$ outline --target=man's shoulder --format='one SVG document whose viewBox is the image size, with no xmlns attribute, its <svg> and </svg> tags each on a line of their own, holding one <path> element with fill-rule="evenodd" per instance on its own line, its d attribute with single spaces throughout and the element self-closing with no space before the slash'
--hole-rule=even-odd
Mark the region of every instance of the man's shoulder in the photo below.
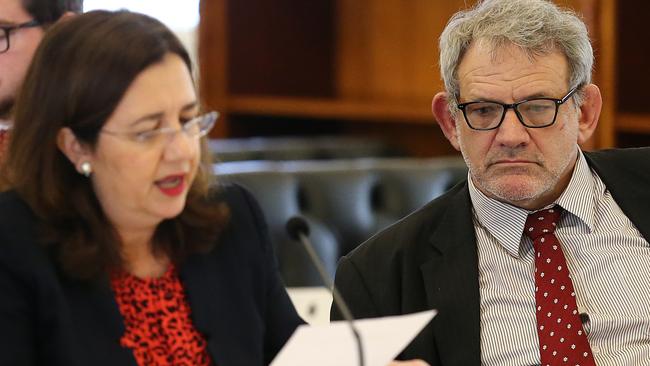
<svg viewBox="0 0 650 366">
<path fill-rule="evenodd" d="M 640 147 L 638 148 L 631 148 L 609 149 L 600 150 L 589 152 L 585 152 L 587 159 L 593 162 L 604 164 L 614 164 L 618 165 L 634 164 L 638 166 L 638 164 L 643 164 L 650 165 L 650 147 Z"/>
<path fill-rule="evenodd" d="M 469 202 L 469 196 L 467 182 L 463 180 L 444 194 L 434 199 L 419 209 L 406 216 L 373 236 L 349 253 L 346 257 L 354 262 L 360 263 L 364 262 L 370 265 L 389 262 L 398 257 L 403 259 L 407 257 L 416 256 L 431 245 L 430 239 L 443 223 L 444 219 L 451 211 L 462 210 L 467 210 L 467 207 L 458 207 L 458 202 Z"/>
<path fill-rule="evenodd" d="M 650 148 L 646 147 L 640 148 L 610 149 L 591 152 L 585 152 L 585 156 L 589 164 L 604 181 L 607 185 L 614 184 L 616 185 L 630 183 L 634 181 L 641 183 L 650 181 Z"/>
</svg>

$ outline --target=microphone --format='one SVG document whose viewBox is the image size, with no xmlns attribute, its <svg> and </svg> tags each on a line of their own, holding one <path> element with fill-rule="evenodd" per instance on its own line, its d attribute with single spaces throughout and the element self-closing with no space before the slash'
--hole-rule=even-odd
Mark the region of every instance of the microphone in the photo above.
<svg viewBox="0 0 650 366">
<path fill-rule="evenodd" d="M 312 244 L 308 237 L 309 235 L 309 226 L 306 220 L 299 216 L 294 216 L 287 221 L 286 226 L 286 230 L 290 238 L 296 241 L 300 241 L 307 252 L 313 265 L 316 267 L 323 282 L 332 294 L 335 306 L 337 306 L 346 322 L 349 326 L 354 337 L 357 346 L 359 357 L 359 366 L 365 366 L 364 357 L 363 346 L 359 332 L 354 323 L 354 319 L 347 305 L 327 273 L 323 264 L 316 253 Z"/>
</svg>

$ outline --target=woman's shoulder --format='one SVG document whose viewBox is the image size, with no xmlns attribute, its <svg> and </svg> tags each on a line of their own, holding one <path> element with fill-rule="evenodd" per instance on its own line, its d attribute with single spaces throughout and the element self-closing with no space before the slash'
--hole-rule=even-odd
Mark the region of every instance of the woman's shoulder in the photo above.
<svg viewBox="0 0 650 366">
<path fill-rule="evenodd" d="M 4 212 L 7 209 L 23 206 L 27 207 L 26 203 L 15 190 L 8 190 L 6 191 L 0 192 L 0 212 Z"/>
<path fill-rule="evenodd" d="M 252 199 L 252 195 L 247 189 L 240 185 L 236 183 L 227 182 L 229 183 L 219 183 L 215 185 L 211 188 L 210 196 L 220 202 L 224 202 L 230 206 L 235 205 L 233 206 L 247 205 L 249 200 Z"/>
<path fill-rule="evenodd" d="M 222 237 L 222 241 L 234 241 L 238 243 L 241 251 L 246 247 L 252 250 L 259 250 L 261 246 L 266 252 L 268 244 L 268 230 L 264 216 L 256 200 L 248 190 L 240 185 L 231 183 L 221 184 L 214 187 L 215 196 L 219 202 L 223 203 L 227 206 L 229 213 L 229 219 Z M 258 245 L 241 245 L 241 243 L 258 243 Z"/>
<path fill-rule="evenodd" d="M 0 192 L 0 233 L 5 233 L 5 231 L 14 231 L 28 225 L 32 229 L 35 222 L 35 216 L 26 202 L 21 198 L 17 192 L 10 190 L 11 191 Z"/>
<path fill-rule="evenodd" d="M 36 270 L 36 268 L 41 268 L 49 261 L 45 249 L 38 243 L 37 236 L 38 230 L 36 217 L 26 202 L 15 191 L 7 191 L 0 193 L 0 266 L 18 271 L 18 272 Z"/>
<path fill-rule="evenodd" d="M 260 220 L 263 222 L 261 210 L 256 200 L 253 196 L 247 189 L 240 185 L 235 183 L 222 183 L 213 187 L 213 192 L 212 196 L 219 202 L 225 203 L 230 212 L 230 223 L 236 223 L 240 222 L 244 223 L 258 225 Z"/>
</svg>

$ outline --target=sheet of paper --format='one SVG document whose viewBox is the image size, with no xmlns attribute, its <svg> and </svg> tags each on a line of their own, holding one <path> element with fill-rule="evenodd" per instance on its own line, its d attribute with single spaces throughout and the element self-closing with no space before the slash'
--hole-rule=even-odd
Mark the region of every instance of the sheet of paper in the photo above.
<svg viewBox="0 0 650 366">
<path fill-rule="evenodd" d="M 296 310 L 303 320 L 312 325 L 322 325 L 329 324 L 330 310 L 333 300 L 331 291 L 322 286 L 317 287 L 288 287 L 287 291 Z"/>
<path fill-rule="evenodd" d="M 358 366 L 358 352 L 356 343 L 348 324 L 343 321 L 337 321 L 326 325 L 303 325 L 298 328 L 270 365 L 275 366 L 302 366 L 306 365 L 315 366 Z M 431 320 L 436 314 L 435 309 L 423 312 L 398 316 L 356 320 L 355 324 L 359 331 L 364 348 L 365 366 L 385 366 L 399 354 Z"/>
</svg>

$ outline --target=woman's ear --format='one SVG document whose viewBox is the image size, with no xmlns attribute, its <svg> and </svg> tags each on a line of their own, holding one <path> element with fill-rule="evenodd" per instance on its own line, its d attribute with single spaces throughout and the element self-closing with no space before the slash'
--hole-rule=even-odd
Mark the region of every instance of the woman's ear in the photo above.
<svg viewBox="0 0 650 366">
<path fill-rule="evenodd" d="M 451 114 L 449 110 L 448 97 L 447 92 L 439 92 L 434 97 L 432 101 L 432 112 L 434 116 L 445 136 L 456 150 L 460 151 L 460 146 L 458 139 L 456 125 L 456 119 Z"/>
<path fill-rule="evenodd" d="M 68 127 L 64 127 L 59 130 L 57 137 L 57 145 L 59 149 L 70 161 L 81 174 L 82 170 L 81 165 L 85 163 L 90 163 L 92 155 L 90 149 L 84 144 L 80 142 L 72 130 Z"/>
</svg>

